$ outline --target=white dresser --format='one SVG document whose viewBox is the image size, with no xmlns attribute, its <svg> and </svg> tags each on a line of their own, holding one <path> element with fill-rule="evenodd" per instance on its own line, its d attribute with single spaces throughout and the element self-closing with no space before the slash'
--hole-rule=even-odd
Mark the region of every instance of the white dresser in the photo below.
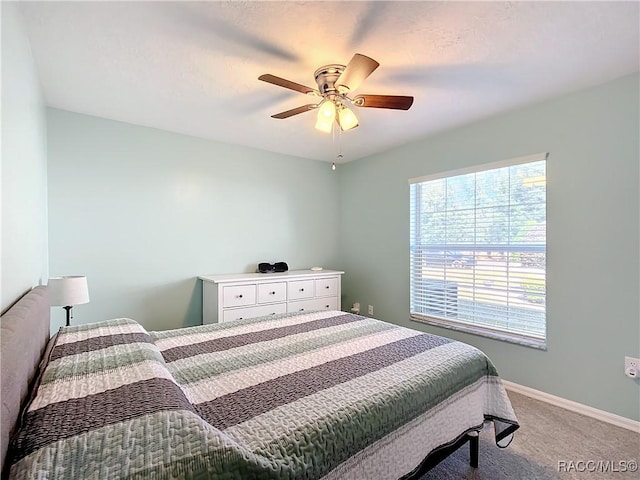
<svg viewBox="0 0 640 480">
<path fill-rule="evenodd" d="M 233 320 L 292 312 L 299 312 L 315 310 L 341 310 L 341 275 L 345 272 L 330 270 L 313 271 L 308 270 L 281 272 L 265 274 L 259 273 L 214 275 L 200 276 L 203 287 L 203 324 L 229 321 Z"/>
</svg>

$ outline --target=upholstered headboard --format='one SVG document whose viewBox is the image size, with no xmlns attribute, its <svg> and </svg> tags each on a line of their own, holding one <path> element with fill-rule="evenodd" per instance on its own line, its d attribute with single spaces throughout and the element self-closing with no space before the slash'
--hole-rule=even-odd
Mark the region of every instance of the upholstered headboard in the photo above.
<svg viewBox="0 0 640 480">
<path fill-rule="evenodd" d="M 50 308 L 49 293 L 46 286 L 40 286 L 34 288 L 26 294 L 4 314 L 0 317 L 0 335 L 1 347 L 0 354 L 1 404 L 0 459 L 2 467 L 6 474 L 5 463 L 9 441 L 14 432 L 23 405 L 27 399 L 30 387 L 38 370 L 39 365 L 47 344 L 50 338 Z"/>
</svg>

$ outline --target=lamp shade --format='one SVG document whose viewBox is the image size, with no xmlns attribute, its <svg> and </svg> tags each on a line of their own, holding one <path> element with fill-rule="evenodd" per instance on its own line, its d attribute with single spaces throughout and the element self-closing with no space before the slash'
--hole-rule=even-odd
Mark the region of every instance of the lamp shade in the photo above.
<svg viewBox="0 0 640 480">
<path fill-rule="evenodd" d="M 315 128 L 324 132 L 329 133 L 332 131 L 333 123 L 335 120 L 336 112 L 336 108 L 335 103 L 331 100 L 324 100 L 318 109 L 317 120 Z"/>
<path fill-rule="evenodd" d="M 343 131 L 351 129 L 357 127 L 359 124 L 356 116 L 353 111 L 346 107 L 342 106 L 338 113 L 338 118 L 340 126 Z"/>
<path fill-rule="evenodd" d="M 88 303 L 89 299 L 87 280 L 86 276 L 63 276 L 59 277 L 50 278 L 48 284 L 50 295 L 50 302 L 52 306 L 71 306 Z"/>
</svg>

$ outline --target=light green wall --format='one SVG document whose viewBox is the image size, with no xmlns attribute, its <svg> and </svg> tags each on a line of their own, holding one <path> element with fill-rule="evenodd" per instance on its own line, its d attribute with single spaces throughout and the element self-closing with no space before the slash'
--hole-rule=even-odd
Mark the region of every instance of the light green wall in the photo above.
<svg viewBox="0 0 640 480">
<path fill-rule="evenodd" d="M 4 311 L 24 293 L 34 286 L 47 281 L 47 213 L 46 194 L 47 188 L 46 133 L 45 112 L 36 71 L 22 19 L 14 3 L 1 2 L 2 65 L 1 112 L 2 117 L 1 152 L 1 279 L 0 283 L 1 301 L 0 309 Z"/>
<path fill-rule="evenodd" d="M 495 363 L 504 379 L 640 421 L 640 383 L 623 376 L 624 355 L 640 357 L 639 266 L 639 79 L 637 74 L 607 84 L 476 123 L 348 164 L 340 168 L 342 224 L 340 266 L 346 273 L 343 280 L 344 308 L 358 300 L 364 307 L 373 303 L 376 318 L 462 340 L 483 349 Z M 426 326 L 409 320 L 409 192 L 407 180 L 414 177 L 540 152 L 549 152 L 547 170 L 548 214 L 547 219 L 548 351 L 542 351 L 467 334 Z"/>
<path fill-rule="evenodd" d="M 246 272 L 254 271 L 259 261 L 287 261 L 291 270 L 316 266 L 337 268 L 339 220 L 339 179 L 328 163 L 285 156 L 53 109 L 48 109 L 50 271 L 52 275 L 85 274 L 88 278 L 91 302 L 76 307 L 74 323 L 84 323 L 122 316 L 134 318 L 150 329 L 165 329 L 198 324 L 201 320 L 201 287 L 196 277 L 203 274 Z M 62 309 L 54 309 L 58 325 L 63 321 Z"/>
</svg>

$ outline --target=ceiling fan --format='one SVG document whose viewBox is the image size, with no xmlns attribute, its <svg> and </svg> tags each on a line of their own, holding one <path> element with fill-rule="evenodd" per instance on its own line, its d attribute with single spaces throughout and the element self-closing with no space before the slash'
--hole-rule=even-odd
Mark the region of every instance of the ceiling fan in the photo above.
<svg viewBox="0 0 640 480">
<path fill-rule="evenodd" d="M 365 79 L 379 66 L 378 62 L 364 55 L 356 53 L 347 65 L 331 64 L 318 68 L 314 75 L 318 88 L 314 89 L 270 74 L 261 75 L 258 79 L 262 81 L 303 93 L 319 97 L 318 103 L 307 104 L 299 107 L 272 115 L 271 118 L 284 119 L 314 109 L 318 109 L 316 128 L 324 132 L 331 133 L 335 121 L 342 130 L 348 130 L 358 126 L 358 121 L 354 113 L 348 106 L 408 110 L 414 101 L 412 96 L 381 95 L 361 94 L 354 97 L 349 96 L 351 92 L 358 88 Z"/>
</svg>

